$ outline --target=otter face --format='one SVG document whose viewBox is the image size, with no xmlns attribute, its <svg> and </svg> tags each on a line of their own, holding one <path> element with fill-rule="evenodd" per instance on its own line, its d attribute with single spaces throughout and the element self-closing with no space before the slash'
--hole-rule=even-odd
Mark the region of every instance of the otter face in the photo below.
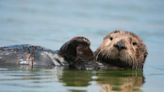
<svg viewBox="0 0 164 92">
<path fill-rule="evenodd" d="M 131 69 L 143 68 L 143 66 L 145 59 L 147 55 L 147 52 L 146 47 L 141 39 L 136 35 L 130 32 L 116 30 L 116 31 L 110 33 L 106 36 L 105 36 L 103 41 L 99 48 L 97 49 L 96 54 L 96 59 L 102 61 L 100 62 L 104 62 L 113 66 L 125 68 L 133 68 Z"/>
</svg>

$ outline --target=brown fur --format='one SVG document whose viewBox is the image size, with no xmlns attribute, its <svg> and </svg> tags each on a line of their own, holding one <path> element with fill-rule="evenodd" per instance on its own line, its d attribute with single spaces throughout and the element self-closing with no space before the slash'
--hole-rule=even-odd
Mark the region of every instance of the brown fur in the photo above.
<svg viewBox="0 0 164 92">
<path fill-rule="evenodd" d="M 110 33 L 106 36 L 105 36 L 103 41 L 99 48 L 96 50 L 95 54 L 96 60 L 97 60 L 108 65 L 107 67 L 127 68 L 136 69 L 142 69 L 147 55 L 147 50 L 145 45 L 141 39 L 136 35 L 134 33 L 125 31 L 115 30 L 115 31 Z"/>
<path fill-rule="evenodd" d="M 97 68 L 98 66 L 96 62 L 94 60 L 94 54 L 92 50 L 90 48 L 90 42 L 87 38 L 79 36 L 80 37 L 75 37 L 71 39 L 71 40 L 67 42 L 61 47 L 59 51 L 59 56 L 60 54 L 63 58 L 64 57 L 65 60 L 68 61 L 70 67 L 73 68 L 78 69 L 76 68 L 80 69 L 93 68 L 91 67 Z"/>
</svg>

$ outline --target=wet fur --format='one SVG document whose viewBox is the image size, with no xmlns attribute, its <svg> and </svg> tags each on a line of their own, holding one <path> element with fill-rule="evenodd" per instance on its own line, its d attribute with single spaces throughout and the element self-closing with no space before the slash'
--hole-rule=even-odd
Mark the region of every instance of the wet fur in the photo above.
<svg viewBox="0 0 164 92">
<path fill-rule="evenodd" d="M 105 64 L 108 67 L 113 68 L 111 67 L 122 68 L 138 69 L 142 69 L 146 58 L 147 56 L 147 50 L 145 45 L 141 39 L 138 36 L 131 32 L 117 30 L 115 31 L 110 33 L 106 36 L 105 36 L 103 41 L 99 48 L 96 50 L 95 54 L 96 60 L 101 62 Z M 123 43 L 124 48 L 120 50 L 118 50 L 115 46 L 119 41 L 122 45 Z"/>
<path fill-rule="evenodd" d="M 44 48 L 39 46 L 29 45 L 28 44 L 16 45 L 12 46 L 0 47 L 0 65 L 26 65 L 32 67 L 36 66 L 38 67 L 42 66 L 46 67 L 63 66 L 68 66 L 69 68 L 78 69 L 94 69 L 97 67 L 98 67 L 95 61 L 94 60 L 94 55 L 91 49 L 90 48 L 90 42 L 87 38 L 80 36 L 76 37 L 75 37 L 63 44 L 60 49 L 55 51 Z"/>
<path fill-rule="evenodd" d="M 98 65 L 95 60 L 94 57 L 93 51 L 90 48 L 90 42 L 87 38 L 83 37 L 75 37 L 73 38 L 69 41 L 64 44 L 60 49 L 59 51 L 59 55 L 60 55 L 65 58 L 66 61 L 68 61 L 70 68 L 81 69 L 86 69 L 93 68 L 97 69 L 98 67 Z"/>
</svg>

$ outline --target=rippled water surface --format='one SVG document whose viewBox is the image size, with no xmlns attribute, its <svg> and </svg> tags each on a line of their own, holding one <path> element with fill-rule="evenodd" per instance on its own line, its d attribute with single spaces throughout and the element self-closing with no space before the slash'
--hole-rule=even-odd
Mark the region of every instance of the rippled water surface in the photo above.
<svg viewBox="0 0 164 92">
<path fill-rule="evenodd" d="M 32 69 L 22 66 L 18 67 L 2 66 L 0 68 L 0 92 L 108 92 L 115 91 L 130 92 L 134 91 L 138 92 L 163 92 L 164 78 L 164 10 L 164 0 L 96 0 L 0 0 L 0 46 L 3 46 L 17 44 L 22 44 L 26 43 L 31 44 L 38 45 L 55 50 L 59 48 L 63 43 L 75 36 L 80 35 L 87 37 L 91 40 L 91 47 L 94 51 L 98 47 L 104 36 L 115 29 L 122 29 L 130 31 L 135 33 L 139 35 L 143 39 L 147 46 L 149 54 L 145 64 L 144 71 L 143 73 L 139 71 L 85 71 L 65 70 L 60 67 L 56 67 L 52 69 L 39 69 L 41 68 Z"/>
</svg>

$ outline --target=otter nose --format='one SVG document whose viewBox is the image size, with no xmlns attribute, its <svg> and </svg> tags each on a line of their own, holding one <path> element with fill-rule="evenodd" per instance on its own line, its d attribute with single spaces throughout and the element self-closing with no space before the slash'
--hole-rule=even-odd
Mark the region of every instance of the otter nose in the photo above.
<svg viewBox="0 0 164 92">
<path fill-rule="evenodd" d="M 117 42 L 115 45 L 114 43 L 114 47 L 118 49 L 119 50 L 127 49 L 126 48 L 125 43 L 122 41 Z"/>
</svg>

